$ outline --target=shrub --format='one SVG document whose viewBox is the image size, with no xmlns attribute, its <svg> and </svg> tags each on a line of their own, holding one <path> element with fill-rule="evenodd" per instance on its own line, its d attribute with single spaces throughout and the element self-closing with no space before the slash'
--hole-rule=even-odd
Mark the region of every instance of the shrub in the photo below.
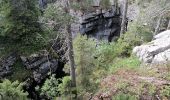
<svg viewBox="0 0 170 100">
<path fill-rule="evenodd" d="M 62 81 L 58 86 L 58 91 L 59 91 L 61 95 L 68 96 L 66 95 L 71 94 L 72 89 L 71 88 L 71 78 L 68 76 L 64 77 L 61 81 Z"/>
<path fill-rule="evenodd" d="M 141 42 L 150 42 L 151 41 L 153 37 L 153 33 L 151 28 L 147 25 L 143 25 L 147 23 L 143 23 L 139 20 L 136 21 L 132 22 L 131 22 L 128 27 L 128 33 L 132 33 L 137 36 L 139 36 L 137 37 L 143 41 Z"/>
<path fill-rule="evenodd" d="M 8 80 L 4 80 L 1 84 L 0 82 L 0 100 L 28 100 L 27 95 L 29 94 L 25 92 L 22 90 L 22 88 L 23 84 L 18 82 L 19 81 L 12 82 Z"/>
<path fill-rule="evenodd" d="M 119 55 L 116 51 L 115 53 L 116 47 L 116 43 L 112 43 L 114 42 L 110 43 L 102 42 L 101 44 L 97 46 L 95 53 L 95 57 L 97 58 L 96 66 L 100 67 L 101 69 L 101 67 L 105 69 L 107 69 L 109 64 L 113 62 L 113 59 Z"/>
<path fill-rule="evenodd" d="M 71 86 L 71 81 L 70 77 L 67 76 L 62 79 L 56 79 L 54 73 L 50 78 L 46 80 L 42 87 L 39 89 L 39 87 L 37 87 L 37 91 L 38 89 L 41 93 L 41 95 L 45 95 L 46 96 L 50 99 L 54 99 L 54 98 L 62 96 L 66 96 L 70 94 L 71 94 L 72 89 Z"/>
<path fill-rule="evenodd" d="M 141 44 L 142 42 L 139 37 L 140 36 L 138 36 L 133 33 L 130 33 L 128 32 L 126 33 L 120 37 L 115 45 L 115 50 L 116 48 L 115 53 L 117 54 L 122 57 L 122 56 L 125 57 L 130 56 L 132 52 L 132 49 L 136 46 Z"/>
<path fill-rule="evenodd" d="M 98 62 L 97 64 L 101 64 L 99 66 L 105 67 L 107 69 L 110 64 L 115 63 L 113 62 L 115 58 L 120 57 L 127 57 L 131 56 L 132 51 L 133 47 L 134 47 L 141 44 L 141 41 L 138 36 L 134 36 L 136 35 L 131 33 L 127 33 L 123 35 L 118 39 L 118 41 L 117 42 L 105 43 L 105 42 L 100 44 L 97 48 L 96 53 L 95 57 L 96 55 Z"/>
<path fill-rule="evenodd" d="M 52 99 L 56 97 L 58 94 L 59 96 L 58 88 L 59 82 L 55 77 L 55 75 L 53 75 L 48 79 L 46 80 L 42 87 L 40 91 L 41 91 L 41 95 L 45 95 L 46 96 L 50 99 Z"/>
<path fill-rule="evenodd" d="M 163 97 L 170 98 L 170 86 L 166 86 L 162 87 L 162 89 L 160 91 L 160 95 Z"/>
<path fill-rule="evenodd" d="M 115 96 L 111 98 L 114 100 L 138 100 L 137 97 L 129 94 L 120 93 Z"/>
</svg>

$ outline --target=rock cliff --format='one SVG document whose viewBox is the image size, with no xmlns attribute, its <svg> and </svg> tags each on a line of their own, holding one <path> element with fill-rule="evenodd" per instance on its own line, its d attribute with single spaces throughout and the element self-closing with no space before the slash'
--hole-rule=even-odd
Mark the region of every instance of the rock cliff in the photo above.
<svg viewBox="0 0 170 100">
<path fill-rule="evenodd" d="M 160 64 L 165 64 L 169 63 L 170 59 L 170 30 L 169 30 L 162 32 L 155 36 L 154 35 L 154 39 L 150 42 L 146 44 L 144 44 L 140 46 L 138 46 L 133 49 L 133 53 L 137 55 L 137 58 L 138 56 L 140 60 L 145 63 Z"/>
<path fill-rule="evenodd" d="M 120 32 L 121 26 L 121 15 L 120 11 L 118 14 L 115 10 L 113 6 L 113 9 L 107 10 L 109 11 L 104 11 L 93 13 L 87 14 L 83 16 L 82 15 L 82 19 L 80 23 L 80 33 L 84 35 L 85 34 L 89 37 L 93 37 L 97 39 L 98 40 L 106 40 L 110 42 L 112 41 L 114 37 L 118 37 Z"/>
</svg>

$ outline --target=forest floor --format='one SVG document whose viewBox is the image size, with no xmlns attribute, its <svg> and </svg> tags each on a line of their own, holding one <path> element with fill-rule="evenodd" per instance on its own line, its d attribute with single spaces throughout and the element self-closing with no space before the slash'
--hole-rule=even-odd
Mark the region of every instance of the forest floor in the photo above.
<svg viewBox="0 0 170 100">
<path fill-rule="evenodd" d="M 114 96 L 121 93 L 125 94 L 129 94 L 135 96 L 140 100 L 170 100 L 169 95 L 170 97 L 170 68 L 166 66 L 162 66 L 158 65 L 153 67 L 149 66 L 142 67 L 135 69 L 123 69 L 125 68 L 120 69 L 113 74 L 105 77 L 101 82 L 100 87 L 100 91 L 96 94 L 94 95 L 92 100 L 112 100 Z M 129 98 L 128 100 L 130 100 Z"/>
</svg>

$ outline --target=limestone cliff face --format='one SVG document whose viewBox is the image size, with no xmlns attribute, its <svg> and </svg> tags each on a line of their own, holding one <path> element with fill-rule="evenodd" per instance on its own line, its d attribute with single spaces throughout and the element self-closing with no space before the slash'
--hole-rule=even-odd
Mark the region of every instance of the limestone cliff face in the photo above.
<svg viewBox="0 0 170 100">
<path fill-rule="evenodd" d="M 96 13 L 91 13 L 86 15 L 82 17 L 82 21 L 80 27 L 80 32 L 81 34 L 85 34 L 89 37 L 93 37 L 97 39 L 98 40 L 103 40 L 112 41 L 114 37 L 118 37 L 120 32 L 121 26 L 121 20 L 120 13 L 118 14 L 117 15 L 114 9 L 109 10 L 104 12 Z"/>
<path fill-rule="evenodd" d="M 119 2 L 119 7 L 117 12 L 113 0 L 109 0 L 111 1 L 110 4 L 114 6 L 111 7 L 111 9 L 103 10 L 101 12 L 99 4 L 100 0 L 93 0 L 94 4 L 93 6 L 95 7 L 91 12 L 85 13 L 82 12 L 77 10 L 70 9 L 70 15 L 71 15 L 76 18 L 76 20 L 73 24 L 72 22 L 71 28 L 73 37 L 74 37 L 78 34 L 76 33 L 80 33 L 83 35 L 87 35 L 88 37 L 92 37 L 98 40 L 102 40 L 113 41 L 118 37 L 119 37 L 119 35 L 121 27 L 121 20 L 123 9 L 123 2 L 122 0 L 118 0 Z M 132 20 L 134 20 L 138 14 L 138 8 L 136 11 L 137 6 L 133 5 L 129 5 L 128 12 L 128 17 L 127 19 Z M 45 4 L 46 6 L 47 0 L 39 0 L 40 2 L 40 7 L 44 7 Z M 60 2 L 55 2 L 58 3 L 62 3 Z M 126 25 L 128 22 L 128 20 L 127 21 Z M 93 10 L 96 9 L 95 11 Z M 130 13 L 131 12 L 133 13 Z"/>
<path fill-rule="evenodd" d="M 76 34 L 77 33 L 81 33 L 83 35 L 87 35 L 88 37 L 92 37 L 98 40 L 105 40 L 109 41 L 109 42 L 114 40 L 115 38 L 119 36 L 120 31 L 121 27 L 121 12 L 119 7 L 119 11 L 117 13 L 115 8 L 113 5 L 112 9 L 99 11 L 99 10 L 94 11 L 94 12 L 83 14 L 80 13 L 82 12 L 75 12 L 71 10 L 70 12 L 72 16 L 76 17 L 78 19 L 75 24 L 74 22 L 72 25 L 72 30 L 73 38 Z"/>
</svg>

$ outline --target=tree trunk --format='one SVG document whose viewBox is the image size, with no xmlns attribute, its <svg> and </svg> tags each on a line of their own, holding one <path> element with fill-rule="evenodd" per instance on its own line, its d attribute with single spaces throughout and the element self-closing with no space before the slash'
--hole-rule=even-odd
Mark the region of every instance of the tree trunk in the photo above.
<svg viewBox="0 0 170 100">
<path fill-rule="evenodd" d="M 72 91 L 75 93 L 72 93 L 76 95 L 77 98 L 76 82 L 76 78 L 75 67 L 74 55 L 73 48 L 72 35 L 71 31 L 71 27 L 70 22 L 67 26 L 66 24 L 66 32 L 67 30 L 66 34 L 67 32 L 66 37 L 67 41 L 68 53 L 68 58 L 70 66 L 70 70 L 71 80 L 71 84 L 74 89 L 75 87 L 75 91 Z M 70 5 L 68 0 L 66 0 L 65 7 L 64 6 L 65 12 L 65 13 L 69 13 L 70 6 L 69 8 Z"/>
<path fill-rule="evenodd" d="M 157 35 L 160 29 L 161 22 L 162 20 L 163 15 L 162 13 L 158 19 L 157 24 L 157 25 L 155 29 L 155 31 L 153 35 L 153 36 Z"/>
<path fill-rule="evenodd" d="M 127 14 L 128 4 L 128 0 L 125 0 L 124 5 L 123 13 L 122 18 L 121 28 L 120 35 L 124 34 L 125 32 L 126 23 L 127 19 L 125 18 L 127 18 Z"/>
<path fill-rule="evenodd" d="M 114 5 L 116 10 L 114 11 L 116 11 L 115 14 L 118 15 L 119 13 L 118 0 L 114 0 Z"/>
<path fill-rule="evenodd" d="M 167 30 L 170 30 L 170 19 L 167 27 Z"/>
<path fill-rule="evenodd" d="M 67 38 L 68 52 L 68 58 L 70 66 L 70 71 L 72 83 L 73 88 L 74 87 L 76 87 L 76 80 L 75 67 L 74 55 L 73 48 L 72 40 L 71 29 L 70 25 L 66 25 L 68 26 L 65 28 L 67 28 L 67 32 L 66 36 Z"/>
</svg>

